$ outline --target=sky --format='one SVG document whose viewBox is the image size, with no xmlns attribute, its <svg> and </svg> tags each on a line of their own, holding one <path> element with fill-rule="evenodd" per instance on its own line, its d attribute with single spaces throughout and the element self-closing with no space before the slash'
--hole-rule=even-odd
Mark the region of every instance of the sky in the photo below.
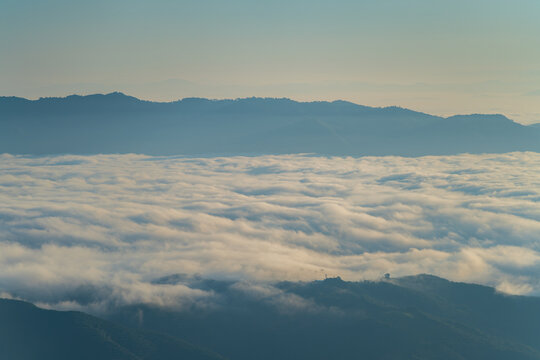
<svg viewBox="0 0 540 360">
<path fill-rule="evenodd" d="M 234 0 L 227 1 L 117 0 L 72 1 L 64 0 L 0 0 L 0 95 L 33 98 L 120 91 L 143 99 L 169 101 L 185 97 L 235 98 L 252 96 L 287 97 L 302 101 L 343 99 L 370 106 L 401 106 L 438 115 L 465 113 L 502 113 L 521 123 L 540 122 L 540 2 L 536 0 L 408 0 L 347 0 L 325 1 L 318 0 L 260 1 Z"/>
</svg>

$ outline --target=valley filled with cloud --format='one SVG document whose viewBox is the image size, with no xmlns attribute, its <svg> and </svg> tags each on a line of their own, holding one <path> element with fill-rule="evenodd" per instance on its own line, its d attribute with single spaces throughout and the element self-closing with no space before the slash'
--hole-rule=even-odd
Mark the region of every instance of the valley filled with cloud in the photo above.
<svg viewBox="0 0 540 360">
<path fill-rule="evenodd" d="M 509 153 L 493 155 L 432 156 L 415 158 L 393 157 L 344 158 L 303 155 L 204 158 L 156 157 L 137 155 L 58 156 L 40 157 L 0 155 L 0 291 L 2 296 L 19 298 L 55 308 L 95 309 L 112 304 L 150 303 L 167 306 L 179 306 L 194 301 L 211 304 L 212 292 L 192 288 L 182 281 L 166 284 L 157 280 L 176 274 L 208 278 L 237 280 L 254 291 L 275 291 L 264 284 L 285 280 L 311 280 L 339 276 L 346 280 L 375 280 L 390 272 L 392 277 L 428 273 L 454 280 L 486 284 L 511 294 L 540 295 L 540 153 Z"/>
</svg>

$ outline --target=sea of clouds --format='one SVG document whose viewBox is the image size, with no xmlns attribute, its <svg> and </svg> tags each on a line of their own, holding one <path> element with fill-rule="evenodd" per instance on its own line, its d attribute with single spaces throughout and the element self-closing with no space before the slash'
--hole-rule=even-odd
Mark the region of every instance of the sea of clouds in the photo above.
<svg viewBox="0 0 540 360">
<path fill-rule="evenodd" d="M 330 158 L 305 155 L 207 158 L 159 157 L 132 155 L 65 156 L 35 157 L 0 155 L 0 296 L 20 298 L 57 308 L 83 308 L 108 304 L 154 303 L 162 306 L 208 299 L 213 294 L 181 283 L 161 284 L 157 279 L 176 274 L 238 280 L 253 284 L 263 284 L 279 280 L 310 280 L 339 275 L 346 280 L 379 279 L 385 272 L 397 276 L 428 273 L 454 280 L 486 284 L 512 294 L 540 294 L 540 153 L 511 153 L 498 155 L 467 155 L 412 158 L 394 157 Z"/>
</svg>

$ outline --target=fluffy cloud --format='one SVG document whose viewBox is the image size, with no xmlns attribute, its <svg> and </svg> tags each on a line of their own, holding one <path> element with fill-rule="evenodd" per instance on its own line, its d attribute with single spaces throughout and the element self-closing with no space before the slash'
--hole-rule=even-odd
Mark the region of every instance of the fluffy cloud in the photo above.
<svg viewBox="0 0 540 360">
<path fill-rule="evenodd" d="M 148 302 L 172 306 L 195 300 L 199 303 L 213 294 L 180 284 L 163 286 L 153 280 L 172 274 L 200 274 L 206 277 L 237 279 L 250 282 L 319 279 L 325 275 L 339 275 L 348 280 L 374 279 L 389 271 L 393 276 L 430 273 L 454 280 L 478 282 L 495 286 L 505 292 L 540 294 L 540 153 L 511 153 L 499 155 L 469 155 L 411 158 L 391 157 L 331 158 L 304 155 L 212 158 L 155 157 L 122 155 L 31 157 L 0 155 L 0 292 L 34 301 L 63 306 L 101 306 L 104 301 L 125 303 Z"/>
</svg>

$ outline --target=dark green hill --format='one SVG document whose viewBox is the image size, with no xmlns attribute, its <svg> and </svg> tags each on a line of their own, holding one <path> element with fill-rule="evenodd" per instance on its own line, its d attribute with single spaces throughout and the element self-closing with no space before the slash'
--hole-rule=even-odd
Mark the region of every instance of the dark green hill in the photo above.
<svg viewBox="0 0 540 360">
<path fill-rule="evenodd" d="M 478 285 L 454 282 L 429 275 L 420 275 L 396 279 L 394 283 L 399 286 L 413 292 L 417 292 L 433 303 L 433 307 L 424 307 L 424 311 L 435 317 L 452 319 L 457 322 L 465 323 L 472 327 L 480 329 L 484 332 L 529 345 L 540 351 L 540 298 L 534 297 L 516 296 L 500 293 L 490 287 Z"/>
<path fill-rule="evenodd" d="M 215 303 L 211 306 L 190 306 L 181 311 L 146 305 L 121 307 L 110 313 L 111 322 L 78 312 L 63 312 L 44 310 L 20 301 L 0 300 L 0 359 L 84 359 L 156 359 L 221 359 L 218 355 L 202 349 L 210 349 L 235 360 L 252 360 L 395 359 L 433 359 L 540 360 L 540 298 L 508 295 L 496 292 L 493 288 L 477 285 L 451 282 L 434 276 L 424 275 L 379 281 L 349 282 L 336 278 L 310 282 L 283 282 L 270 285 L 211 280 L 172 275 L 155 281 L 165 286 L 181 281 L 191 287 L 212 292 Z"/>
<path fill-rule="evenodd" d="M 139 360 L 147 359 L 154 360 L 184 359 L 189 360 L 216 360 L 222 358 L 214 354 L 169 336 L 147 331 L 129 329 L 95 317 L 78 312 L 62 312 L 39 309 L 31 304 L 19 301 L 0 299 L 0 359 L 11 360 Z"/>
<path fill-rule="evenodd" d="M 540 299 L 499 294 L 491 288 L 475 285 L 454 283 L 434 277 L 424 276 L 374 282 L 346 282 L 338 278 L 305 283 L 289 282 L 274 284 L 274 291 L 239 290 L 246 287 L 231 282 L 200 280 L 192 282 L 191 286 L 213 291 L 220 302 L 214 309 L 192 309 L 187 312 L 173 312 L 154 307 L 142 306 L 127 307 L 118 311 L 113 317 L 118 321 L 138 327 L 134 314 L 142 311 L 144 315 L 143 327 L 170 333 L 238 360 L 306 359 L 465 359 L 508 360 L 540 359 Z M 166 278 L 162 283 L 171 283 L 175 277 Z"/>
</svg>

